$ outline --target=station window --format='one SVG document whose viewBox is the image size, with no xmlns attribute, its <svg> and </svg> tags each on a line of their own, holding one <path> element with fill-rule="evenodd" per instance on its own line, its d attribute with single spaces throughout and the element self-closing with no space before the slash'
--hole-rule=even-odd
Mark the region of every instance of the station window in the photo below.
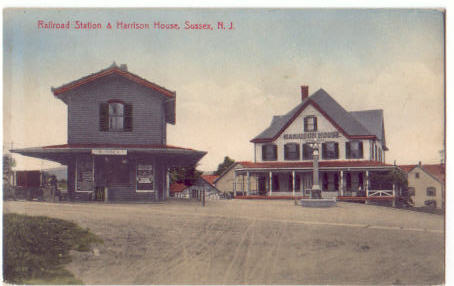
<svg viewBox="0 0 454 286">
<path fill-rule="evenodd" d="M 322 158 L 326 160 L 333 159 L 338 159 L 339 157 L 339 152 L 338 143 L 336 142 L 324 142 L 326 143 L 322 143 Z"/>
<path fill-rule="evenodd" d="M 351 142 L 346 142 L 346 158 L 349 159 L 354 159 L 363 158 L 363 142 L 359 141 L 349 141 Z"/>
<path fill-rule="evenodd" d="M 101 103 L 99 107 L 99 115 L 100 131 L 132 131 L 132 105 L 123 102 L 118 100 L 112 100 L 105 103 Z"/>
<path fill-rule="evenodd" d="M 267 145 L 262 145 L 262 160 L 265 161 L 273 161 L 277 160 L 277 145 L 273 144 L 265 144 Z"/>
<path fill-rule="evenodd" d="M 284 147 L 284 156 L 285 160 L 299 160 L 300 158 L 300 153 L 299 144 L 295 143 L 286 143 Z"/>
<path fill-rule="evenodd" d="M 314 116 L 306 116 L 304 119 L 304 132 L 312 132 L 317 131 L 317 118 Z"/>
</svg>

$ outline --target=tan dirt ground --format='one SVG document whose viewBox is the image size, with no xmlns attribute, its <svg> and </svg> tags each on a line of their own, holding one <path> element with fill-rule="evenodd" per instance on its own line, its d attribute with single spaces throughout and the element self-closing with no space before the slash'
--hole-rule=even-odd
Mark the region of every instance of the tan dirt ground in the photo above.
<svg viewBox="0 0 454 286">
<path fill-rule="evenodd" d="M 156 204 L 49 203 L 35 202 L 4 202 L 4 211 L 37 215 L 44 215 L 73 221 L 102 237 L 105 244 L 96 246 L 96 251 L 88 253 L 73 252 L 73 261 L 67 268 L 86 284 L 372 284 L 398 283 L 413 284 L 441 284 L 444 280 L 444 224 L 442 216 L 369 205 L 349 203 L 338 203 L 337 207 L 324 209 L 303 208 L 295 205 L 293 201 L 251 201 L 233 200 L 207 201 L 206 207 L 202 209 L 200 202 L 180 200 Z"/>
</svg>

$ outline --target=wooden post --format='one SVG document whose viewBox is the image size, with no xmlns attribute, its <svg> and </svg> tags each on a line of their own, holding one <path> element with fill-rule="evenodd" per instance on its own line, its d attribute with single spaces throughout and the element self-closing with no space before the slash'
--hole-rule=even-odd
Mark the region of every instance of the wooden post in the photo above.
<svg viewBox="0 0 454 286">
<path fill-rule="evenodd" d="M 295 197 L 295 185 L 296 181 L 295 176 L 295 172 L 293 169 L 292 174 L 292 193 L 294 199 Z"/>
<path fill-rule="evenodd" d="M 108 202 L 108 187 L 104 187 L 104 202 Z"/>
<path fill-rule="evenodd" d="M 365 203 L 367 204 L 369 203 L 368 199 L 369 195 L 369 172 L 367 169 L 365 173 L 364 183 L 365 187 L 366 197 Z"/>
<path fill-rule="evenodd" d="M 205 204 L 205 189 L 203 189 L 202 192 L 202 205 L 204 208 Z"/>
<path fill-rule="evenodd" d="M 395 207 L 396 205 L 396 192 L 395 188 L 396 190 L 395 184 L 393 184 L 392 194 L 393 194 L 392 206 Z"/>
<path fill-rule="evenodd" d="M 236 197 L 236 192 L 237 178 L 237 174 L 235 170 L 234 171 L 234 178 L 233 187 L 234 197 Z"/>
<path fill-rule="evenodd" d="M 269 191 L 269 196 L 273 195 L 272 194 L 273 189 L 272 184 L 273 179 L 272 178 L 272 173 L 270 170 L 269 175 L 269 187 L 270 193 Z"/>
<path fill-rule="evenodd" d="M 340 196 L 343 196 L 344 194 L 344 185 L 343 174 L 343 170 L 340 170 L 340 174 L 339 187 L 339 192 Z"/>
<path fill-rule="evenodd" d="M 248 170 L 247 172 L 247 184 L 246 191 L 246 195 L 249 195 L 250 189 L 250 174 Z"/>
</svg>

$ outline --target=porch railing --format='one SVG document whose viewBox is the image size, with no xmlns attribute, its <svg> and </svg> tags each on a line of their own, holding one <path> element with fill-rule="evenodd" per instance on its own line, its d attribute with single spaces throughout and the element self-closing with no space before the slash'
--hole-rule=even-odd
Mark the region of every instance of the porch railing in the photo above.
<svg viewBox="0 0 454 286">
<path fill-rule="evenodd" d="M 369 196 L 372 197 L 392 197 L 393 195 L 393 190 L 369 190 Z"/>
</svg>

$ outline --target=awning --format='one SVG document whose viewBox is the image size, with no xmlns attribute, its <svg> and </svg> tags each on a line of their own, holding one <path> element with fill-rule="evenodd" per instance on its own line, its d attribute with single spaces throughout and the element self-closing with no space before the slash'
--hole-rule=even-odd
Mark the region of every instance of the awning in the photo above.
<svg viewBox="0 0 454 286">
<path fill-rule="evenodd" d="M 31 157 L 53 161 L 66 165 L 73 160 L 79 155 L 108 156 L 127 156 L 131 158 L 156 160 L 156 162 L 163 164 L 169 167 L 176 167 L 191 166 L 197 163 L 207 152 L 194 150 L 192 149 L 167 145 L 124 144 L 65 144 L 61 145 L 57 145 L 38 147 L 34 147 L 9 150 L 12 152 Z"/>
<path fill-rule="evenodd" d="M 253 171 L 257 172 L 262 171 L 307 171 L 312 170 L 313 166 L 313 161 L 307 161 L 305 162 L 241 162 L 242 167 L 235 169 L 235 172 L 239 173 L 248 171 L 252 172 Z M 373 170 L 377 171 L 382 170 L 390 170 L 397 167 L 393 165 L 375 161 L 344 161 L 319 161 L 319 168 L 321 171 L 338 170 L 348 171 L 363 170 Z"/>
</svg>

